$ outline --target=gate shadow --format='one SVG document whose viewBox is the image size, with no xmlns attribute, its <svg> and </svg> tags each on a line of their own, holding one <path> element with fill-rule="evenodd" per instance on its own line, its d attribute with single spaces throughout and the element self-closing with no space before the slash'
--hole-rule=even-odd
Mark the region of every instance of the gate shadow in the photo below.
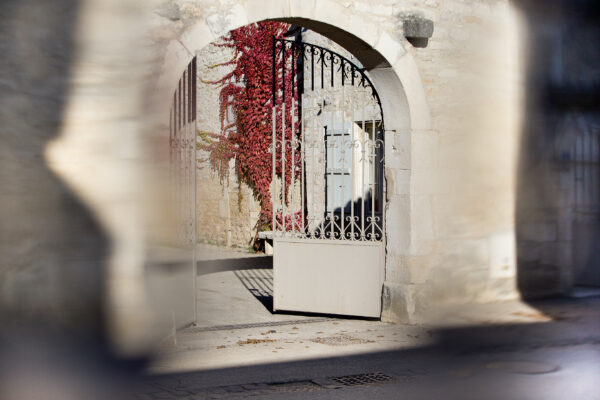
<svg viewBox="0 0 600 400">
<path fill-rule="evenodd" d="M 265 269 L 261 268 L 253 269 L 242 269 L 234 271 L 234 273 L 248 291 L 271 313 L 274 314 L 273 305 L 273 275 L 272 264 L 270 269 Z"/>
<path fill-rule="evenodd" d="M 259 256 L 257 257 L 249 257 L 233 258 L 209 260 L 201 260 L 196 262 L 197 270 L 197 275 L 201 275 L 218 272 L 233 271 L 253 269 L 273 269 L 273 256 Z"/>
</svg>

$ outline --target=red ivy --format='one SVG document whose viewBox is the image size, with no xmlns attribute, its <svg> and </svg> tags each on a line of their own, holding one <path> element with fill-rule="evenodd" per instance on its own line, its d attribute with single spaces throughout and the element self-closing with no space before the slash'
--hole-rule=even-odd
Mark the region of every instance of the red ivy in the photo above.
<svg viewBox="0 0 600 400">
<path fill-rule="evenodd" d="M 209 158 L 212 168 L 217 171 L 222 179 L 228 175 L 230 159 L 235 159 L 235 169 L 239 182 L 245 182 L 253 191 L 254 196 L 260 204 L 261 210 L 257 228 L 262 229 L 270 227 L 272 215 L 270 188 L 272 180 L 272 156 L 270 149 L 272 142 L 272 37 L 281 38 L 289 28 L 288 24 L 269 21 L 255 23 L 232 31 L 216 46 L 234 49 L 234 56 L 232 60 L 218 65 L 232 65 L 233 70 L 217 81 L 209 83 L 220 85 L 220 110 L 221 132 L 217 134 L 213 133 L 199 132 L 201 140 L 199 147 L 209 152 Z M 292 65 L 288 57 L 286 68 L 286 81 L 285 100 L 288 105 L 293 101 L 297 102 L 297 98 L 292 98 L 290 76 Z M 286 143 L 290 141 L 294 132 L 298 132 L 297 122 L 292 130 L 292 117 L 288 110 L 286 114 Z M 286 148 L 286 188 L 290 186 L 291 178 L 290 164 L 292 152 L 291 146 Z M 277 88 L 281 90 L 281 78 L 282 60 L 280 56 L 276 61 L 278 74 Z M 282 116 L 278 111 L 276 119 L 276 127 L 281 131 Z M 233 111 L 234 123 L 227 123 L 229 110 Z M 277 162 L 276 173 L 281 178 L 281 162 Z M 278 105 L 282 102 L 281 94 L 278 89 L 277 100 Z M 296 148 L 297 158 L 300 152 Z"/>
<path fill-rule="evenodd" d="M 283 231 L 299 231 L 303 226 L 303 216 L 301 211 L 297 211 L 295 212 L 286 214 L 284 218 L 282 218 L 282 212 L 277 212 L 275 217 L 278 225 Z"/>
</svg>

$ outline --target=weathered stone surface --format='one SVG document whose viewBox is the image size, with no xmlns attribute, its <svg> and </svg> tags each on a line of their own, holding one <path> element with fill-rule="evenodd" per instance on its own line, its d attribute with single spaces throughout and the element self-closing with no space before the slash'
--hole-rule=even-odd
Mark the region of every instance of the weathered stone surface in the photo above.
<svg viewBox="0 0 600 400">
<path fill-rule="evenodd" d="M 391 195 L 388 197 L 387 222 L 386 227 L 387 241 L 389 244 L 387 249 L 388 253 L 399 254 L 409 254 L 410 250 L 411 230 L 406 228 L 411 225 L 410 200 L 409 195 Z"/>
<path fill-rule="evenodd" d="M 392 65 L 406 52 L 399 42 L 386 32 L 383 32 L 380 36 L 374 48 L 379 51 Z"/>
</svg>

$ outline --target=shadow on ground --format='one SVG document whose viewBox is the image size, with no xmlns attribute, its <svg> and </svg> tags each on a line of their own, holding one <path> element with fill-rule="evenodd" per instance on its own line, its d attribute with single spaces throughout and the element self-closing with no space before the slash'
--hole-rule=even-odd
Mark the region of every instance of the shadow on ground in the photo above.
<svg viewBox="0 0 600 400">
<path fill-rule="evenodd" d="M 355 355 L 309 359 L 297 357 L 298 361 L 260 364 L 260 352 L 270 350 L 257 347 L 257 363 L 251 366 L 238 367 L 149 377 L 140 392 L 147 395 L 202 398 L 235 398 L 257 396 L 264 398 L 284 395 L 293 398 L 388 398 L 501 399 L 547 399 L 582 398 L 597 399 L 597 377 L 600 372 L 600 338 L 599 299 L 574 300 L 570 299 L 556 299 L 535 303 L 538 308 L 545 309 L 553 319 L 549 322 L 525 324 L 506 324 L 490 326 L 470 326 L 432 330 L 427 333 L 435 338 L 433 345 L 394 351 L 377 351 Z"/>
<path fill-rule="evenodd" d="M 258 256 L 256 257 L 250 257 L 232 258 L 208 260 L 203 260 L 197 261 L 197 269 L 198 275 L 202 275 L 217 272 L 242 270 L 251 269 L 273 269 L 273 256 Z"/>
<path fill-rule="evenodd" d="M 269 312 L 273 313 L 273 273 L 271 268 L 270 270 L 264 269 L 256 269 L 254 270 L 244 269 L 242 270 L 237 270 L 234 272 L 236 276 L 250 292 Z"/>
</svg>

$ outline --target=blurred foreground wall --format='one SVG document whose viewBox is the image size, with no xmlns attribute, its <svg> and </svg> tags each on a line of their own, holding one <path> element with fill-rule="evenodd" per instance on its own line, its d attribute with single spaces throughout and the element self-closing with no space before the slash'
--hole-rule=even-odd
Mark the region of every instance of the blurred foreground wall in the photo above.
<svg viewBox="0 0 600 400">
<path fill-rule="evenodd" d="M 517 225 L 519 265 L 519 288 L 524 297 L 529 298 L 568 292 L 574 285 L 600 287 L 600 50 L 596 44 L 600 39 L 600 15 L 596 2 L 584 0 L 543 2 L 516 1 L 527 22 L 527 35 L 522 38 L 527 48 L 526 95 L 525 116 L 519 166 Z"/>
<path fill-rule="evenodd" d="M 67 335 L 78 334 L 105 337 L 110 331 L 132 347 L 119 350 L 136 352 L 143 344 L 146 302 L 143 275 L 145 255 L 144 213 L 147 198 L 142 191 L 145 186 L 143 173 L 150 164 L 144 152 L 143 117 L 143 89 L 150 79 L 147 70 L 149 60 L 143 58 L 144 13 L 138 1 L 49 1 L 6 1 L 1 8 L 1 100 L 0 195 L 1 296 L 2 326 L 8 328 L 13 323 L 34 324 L 41 332 L 52 327 Z"/>
</svg>

